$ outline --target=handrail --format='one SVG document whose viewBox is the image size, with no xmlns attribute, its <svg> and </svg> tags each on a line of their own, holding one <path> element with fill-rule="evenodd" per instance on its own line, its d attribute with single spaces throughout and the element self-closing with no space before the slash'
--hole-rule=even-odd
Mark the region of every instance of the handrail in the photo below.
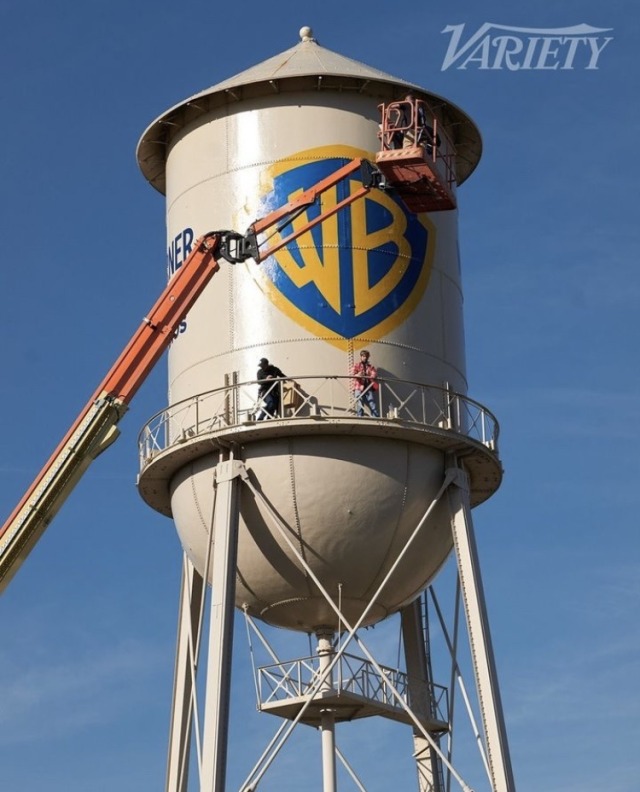
<svg viewBox="0 0 640 792">
<path fill-rule="evenodd" d="M 381 141 L 381 149 L 384 151 L 409 145 L 421 145 L 425 151 L 425 157 L 435 165 L 442 164 L 449 188 L 455 191 L 456 181 L 455 168 L 456 148 L 444 125 L 440 123 L 437 116 L 426 101 L 421 99 L 406 99 L 379 105 L 382 121 L 378 136 Z"/>
<path fill-rule="evenodd" d="M 159 453 L 195 437 L 261 422 L 325 419 L 351 419 L 361 421 L 389 420 L 413 426 L 443 429 L 476 441 L 497 454 L 499 426 L 495 416 L 481 404 L 449 388 L 404 380 L 380 377 L 367 390 L 371 390 L 380 419 L 371 415 L 364 399 L 365 416 L 357 417 L 358 401 L 352 376 L 324 375 L 268 380 L 268 392 L 276 395 L 277 415 L 266 413 L 264 395 L 258 397 L 258 388 L 266 382 L 255 380 L 225 386 L 189 397 L 156 413 L 139 432 L 138 441 L 141 470 Z"/>
<path fill-rule="evenodd" d="M 328 682 L 331 689 L 338 693 L 350 693 L 375 703 L 402 709 L 396 700 L 391 686 L 396 689 L 404 701 L 410 706 L 410 680 L 406 672 L 386 666 L 381 666 L 384 676 L 380 675 L 371 662 L 361 657 L 342 652 Z M 294 660 L 270 664 L 256 669 L 258 693 L 261 706 L 303 697 L 311 691 L 319 673 L 317 663 L 319 658 L 311 656 Z M 448 691 L 444 686 L 425 682 L 430 691 L 436 719 L 444 723 L 448 722 Z"/>
</svg>

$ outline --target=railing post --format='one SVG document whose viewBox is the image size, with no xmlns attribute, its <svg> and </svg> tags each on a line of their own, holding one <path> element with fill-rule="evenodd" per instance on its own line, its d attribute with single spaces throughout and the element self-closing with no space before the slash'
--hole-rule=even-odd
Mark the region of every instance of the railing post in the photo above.
<svg viewBox="0 0 640 792">
<path fill-rule="evenodd" d="M 232 402 L 233 406 L 233 412 L 232 417 L 233 425 L 237 425 L 239 422 L 239 400 L 238 377 L 238 372 L 233 370 L 232 375 L 232 386 L 233 390 L 232 392 L 233 398 Z"/>
<path fill-rule="evenodd" d="M 453 428 L 452 424 L 451 403 L 451 394 L 450 385 L 448 381 L 444 381 L 445 407 L 445 412 L 444 414 L 447 426 L 446 428 L 451 429 Z"/>
<path fill-rule="evenodd" d="M 230 383 L 229 375 L 225 373 L 224 378 L 224 384 L 225 392 L 223 413 L 225 425 L 229 426 L 230 422 L 230 395 L 229 391 Z"/>
</svg>

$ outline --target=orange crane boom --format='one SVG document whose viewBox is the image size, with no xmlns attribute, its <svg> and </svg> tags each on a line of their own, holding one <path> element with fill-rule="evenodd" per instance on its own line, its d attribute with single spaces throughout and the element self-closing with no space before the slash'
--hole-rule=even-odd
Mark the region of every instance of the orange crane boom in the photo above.
<svg viewBox="0 0 640 792">
<path fill-rule="evenodd" d="M 175 331 L 220 266 L 218 262 L 221 257 L 232 263 L 253 259 L 259 263 L 342 208 L 364 196 L 372 187 L 380 185 L 376 169 L 366 160 L 354 159 L 285 205 L 253 224 L 244 235 L 230 231 L 211 232 L 199 238 L 190 254 L 175 274 L 49 459 L 0 529 L 0 593 L 4 590 L 66 499 L 95 458 L 119 437 L 117 424 L 126 411 L 129 403 L 172 340 Z M 280 222 L 284 228 L 292 218 L 317 201 L 324 192 L 359 169 L 363 185 L 339 203 L 319 215 L 262 252 L 257 237 Z"/>
<path fill-rule="evenodd" d="M 0 530 L 0 591 L 4 589 L 42 534 L 70 492 L 97 455 L 118 438 L 116 425 L 126 411 L 129 403 L 170 342 L 177 327 L 220 266 L 215 256 L 220 242 L 220 235 L 208 234 L 199 239 L 190 255 L 167 286 L 114 364 Z"/>
</svg>

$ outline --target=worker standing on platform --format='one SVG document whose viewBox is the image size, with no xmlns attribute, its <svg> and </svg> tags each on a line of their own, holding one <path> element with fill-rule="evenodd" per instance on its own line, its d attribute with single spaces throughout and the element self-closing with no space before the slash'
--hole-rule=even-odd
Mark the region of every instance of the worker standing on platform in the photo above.
<svg viewBox="0 0 640 792">
<path fill-rule="evenodd" d="M 418 145 L 423 146 L 429 158 L 435 159 L 434 155 L 441 143 L 439 135 L 435 133 L 430 121 L 425 103 L 417 98 L 413 93 L 409 92 L 402 101 L 390 106 L 390 126 L 389 149 L 399 149 L 411 147 Z"/>
<path fill-rule="evenodd" d="M 396 135 L 393 148 L 406 147 L 417 145 L 423 145 L 429 158 L 433 156 L 434 149 L 437 149 L 441 142 L 439 136 L 434 133 L 434 129 L 427 114 L 425 103 L 416 97 L 412 92 L 408 92 L 400 106 L 400 113 L 401 117 L 398 126 L 404 128 L 402 144 L 398 147 Z"/>
<path fill-rule="evenodd" d="M 262 420 L 278 416 L 280 409 L 280 389 L 281 387 L 279 382 L 268 383 L 268 380 L 285 377 L 281 370 L 276 366 L 269 363 L 268 359 L 262 358 L 259 362 L 259 368 L 257 374 L 257 378 L 260 383 L 259 387 L 258 396 L 264 404 L 258 412 L 257 420 Z"/>
<path fill-rule="evenodd" d="M 369 362 L 370 354 L 367 350 L 360 351 L 360 362 L 354 365 L 353 369 L 354 381 L 354 389 L 356 400 L 357 417 L 364 417 L 364 409 L 363 402 L 365 402 L 373 417 L 379 417 L 379 414 L 376 401 L 376 394 L 379 388 L 377 380 L 377 368 Z"/>
</svg>

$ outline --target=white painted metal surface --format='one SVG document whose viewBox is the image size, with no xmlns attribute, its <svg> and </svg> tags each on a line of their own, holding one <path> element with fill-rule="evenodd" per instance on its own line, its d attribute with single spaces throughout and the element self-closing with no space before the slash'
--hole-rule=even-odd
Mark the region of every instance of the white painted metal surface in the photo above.
<svg viewBox="0 0 640 792">
<path fill-rule="evenodd" d="M 449 490 L 452 518 L 452 527 L 456 550 L 462 595 L 467 619 L 472 657 L 487 749 L 487 757 L 493 792 L 514 792 L 515 788 L 498 680 L 474 532 L 468 494 L 468 478 L 463 470 L 458 467 L 454 483 Z"/>
<path fill-rule="evenodd" d="M 211 595 L 207 679 L 203 740 L 201 792 L 224 792 L 226 775 L 231 666 L 232 656 L 236 556 L 238 533 L 238 507 L 237 503 L 239 478 L 247 474 L 242 463 L 232 459 L 217 462 L 215 469 L 215 485 L 216 501 L 209 541 L 213 543 L 215 550 L 212 561 L 212 577 L 216 582 Z"/>
<path fill-rule="evenodd" d="M 279 626 L 323 636 L 311 682 L 297 690 L 297 702 L 269 702 L 272 711 L 288 719 L 251 772 L 242 790 L 255 789 L 298 722 L 320 726 L 325 792 L 336 790 L 335 722 L 351 691 L 335 701 L 334 679 L 351 640 L 362 650 L 369 677 L 375 676 L 394 700 L 377 711 L 413 725 L 420 792 L 441 790 L 441 770 L 465 792 L 471 789 L 438 743 L 446 725 L 424 700 L 408 706 L 406 675 L 380 666 L 357 632 L 409 604 L 421 593 L 456 545 L 471 640 L 482 644 L 473 657 L 480 697 L 492 792 L 514 791 L 470 516 L 464 464 L 469 465 L 482 500 L 498 488 L 501 474 L 495 443 L 474 436 L 466 421 L 439 407 L 418 421 L 401 416 L 415 382 L 419 392 L 457 393 L 461 405 L 467 391 L 456 212 L 413 216 L 388 193 L 374 192 L 257 268 L 253 263 L 223 268 L 180 328 L 169 355 L 170 406 L 161 427 L 167 433 L 161 449 L 152 449 L 140 476 L 145 500 L 174 518 L 186 554 L 198 572 L 185 578 L 168 783 L 168 792 L 182 792 L 195 673 L 194 624 L 201 600 L 186 597 L 200 573 L 213 587 L 203 748 L 198 757 L 201 790 L 221 792 L 224 787 L 233 601 L 249 615 Z M 149 127 L 138 146 L 141 169 L 154 187 L 167 194 L 169 274 L 179 267 L 195 237 L 217 228 L 242 229 L 357 155 L 372 158 L 378 146 L 378 103 L 403 96 L 408 84 L 322 49 L 305 28 L 300 45 L 172 108 Z M 354 360 L 365 346 L 387 387 L 400 389 L 400 406 L 386 405 L 379 391 L 380 418 L 357 418 L 352 389 L 344 387 L 328 416 L 309 384 L 312 378 L 338 382 L 351 375 Z M 267 357 L 294 381 L 308 414 L 254 423 L 240 402 L 241 384 L 253 380 L 261 357 Z M 439 123 L 458 145 L 458 184 L 474 169 L 480 154 L 480 137 L 472 122 L 452 104 L 438 98 Z M 407 655 L 412 691 L 431 686 L 418 625 L 412 625 Z M 357 185 L 351 182 L 326 194 L 324 209 Z M 223 409 L 198 394 L 223 394 Z M 333 631 L 344 636 L 335 650 L 327 638 Z M 212 485 L 215 470 L 222 495 L 216 502 Z M 361 701 L 365 718 L 377 702 Z M 313 217 L 313 208 L 292 223 Z"/>
<path fill-rule="evenodd" d="M 433 703 L 417 692 L 428 676 L 419 667 L 426 662 L 419 638 L 420 629 L 414 608 L 413 625 L 405 630 L 405 638 L 410 638 L 407 654 L 407 669 L 415 678 L 409 682 L 406 675 L 381 666 L 358 635 L 358 629 L 366 621 L 366 613 L 353 625 L 345 618 L 341 619 L 344 635 L 338 648 L 331 650 L 327 631 L 319 634 L 319 655 L 304 661 L 276 664 L 269 673 L 275 681 L 281 714 L 290 720 L 278 732 L 242 787 L 244 792 L 255 789 L 299 722 L 319 725 L 322 731 L 323 775 L 327 790 L 333 790 L 336 752 L 334 737 L 335 713 L 342 711 L 339 719 L 350 719 L 344 708 L 350 693 L 344 679 L 344 667 L 360 679 L 365 665 L 378 693 L 370 712 L 410 723 L 414 728 L 414 742 L 418 755 L 418 787 L 421 792 L 435 792 L 442 788 L 439 766 L 445 767 L 449 779 L 465 792 L 471 792 L 471 787 L 451 763 L 450 753 L 444 754 L 436 738 L 446 727 L 438 711 L 435 718 L 424 715 Z M 449 507 L 449 519 L 455 523 L 459 570 L 465 591 L 465 604 L 473 653 L 473 660 L 481 706 L 484 735 L 478 735 L 480 748 L 489 758 L 487 768 L 492 792 L 515 792 L 513 781 L 486 615 L 482 615 L 484 599 L 478 573 L 473 534 L 466 491 L 466 476 L 460 467 L 449 467 L 441 485 L 405 546 L 400 548 L 386 579 L 379 586 L 383 589 L 404 556 L 412 550 L 417 536 L 428 527 L 441 501 Z M 224 699 L 229 689 L 222 690 L 215 669 L 230 649 L 229 631 L 221 631 L 209 646 L 209 670 L 213 669 L 213 696 L 208 691 L 204 719 L 205 725 L 204 754 L 215 744 L 215 764 L 202 759 L 200 789 L 221 792 L 221 780 L 215 769 L 225 762 L 226 747 L 223 740 L 209 742 L 206 736 L 207 725 L 212 719 L 222 725 L 220 714 L 226 707 Z M 338 607 L 327 590 L 315 575 L 279 517 L 266 506 L 275 532 L 280 534 L 301 568 L 306 571 L 331 608 L 338 615 Z M 222 545 L 233 535 L 233 515 L 227 499 L 223 498 L 216 503 L 213 520 Z M 212 615 L 225 591 L 225 573 L 215 576 Z M 357 659 L 344 655 L 352 640 L 364 655 L 361 670 L 353 667 Z M 248 488 L 259 501 L 264 497 L 247 476 L 236 481 L 241 489 Z M 369 685 L 355 697 L 366 707 Z M 392 698 L 387 706 L 378 698 L 383 692 Z M 452 668 L 459 672 L 455 651 L 452 655 Z M 374 592 L 366 608 L 370 608 L 380 592 Z M 234 553 L 226 552 L 225 557 L 230 561 Z M 405 712 L 401 719 L 394 707 Z M 287 696 L 293 697 L 291 706 L 287 702 Z M 181 787 L 167 786 L 171 792 Z M 406 700 L 410 686 L 411 698 Z"/>
<path fill-rule="evenodd" d="M 360 349 L 366 347 L 381 376 L 431 384 L 467 393 L 456 212 L 414 216 L 389 194 L 376 190 L 259 267 L 252 263 L 223 268 L 192 310 L 168 354 L 171 404 L 232 382 L 255 378 L 260 357 L 267 357 L 291 378 L 313 375 L 349 376 Z M 170 269 L 178 267 L 192 240 L 213 227 L 244 230 L 251 222 L 325 176 L 354 155 L 373 157 L 378 147 L 378 105 L 385 97 L 405 94 L 406 84 L 326 51 L 308 36 L 282 60 L 288 66 L 275 71 L 268 65 L 212 88 L 181 106 L 182 128 L 170 125 L 164 166 Z M 325 435 L 302 438 L 295 429 L 242 444 L 241 456 L 271 504 L 285 520 L 330 590 L 342 587 L 344 611 L 355 620 L 388 568 L 388 558 L 403 544 L 441 481 L 443 452 L 418 443 L 380 437 L 337 436 L 328 425 Z M 313 630 L 333 618 L 321 597 L 269 529 L 262 507 L 249 496 L 241 497 L 237 605 L 247 604 L 252 614 L 290 629 Z M 198 570 L 202 570 L 207 548 L 203 517 L 211 512 L 210 476 L 216 453 L 190 462 L 169 481 L 171 509 L 184 548 Z M 452 548 L 446 520 L 421 537 L 414 560 L 409 558 L 370 613 L 370 623 L 383 618 L 419 594 L 440 567 Z M 474 126 L 456 108 L 441 106 L 442 122 L 463 147 L 480 140 Z M 139 149 L 143 171 L 152 181 L 149 137 L 146 132 Z M 356 184 L 352 181 L 327 194 L 328 204 Z M 343 409 L 353 405 L 353 393 L 343 393 Z M 151 127 L 159 133 L 166 115 Z M 276 80 L 266 96 L 263 84 Z"/>
<path fill-rule="evenodd" d="M 473 172 L 480 158 L 482 143 L 479 132 L 472 120 L 461 110 L 448 100 L 409 82 L 330 50 L 320 45 L 308 27 L 300 30 L 301 41 L 293 47 L 212 86 L 175 105 L 152 122 L 142 136 L 138 148 L 138 161 L 145 176 L 154 187 L 164 194 L 166 187 L 166 167 L 167 151 L 176 135 L 203 115 L 216 108 L 224 108 L 250 97 L 272 97 L 279 93 L 301 88 L 313 92 L 344 90 L 351 94 L 362 93 L 390 97 L 399 90 L 402 94 L 414 89 L 428 97 L 432 104 L 445 111 L 447 120 L 455 129 L 455 138 L 458 154 L 456 168 L 459 185 Z"/>
<path fill-rule="evenodd" d="M 189 766 L 190 746 L 193 733 L 193 720 L 197 715 L 195 683 L 205 597 L 205 588 L 203 579 L 195 570 L 184 554 L 174 676 L 174 687 L 173 691 L 165 789 L 172 792 L 187 792 L 189 780 Z"/>
</svg>

